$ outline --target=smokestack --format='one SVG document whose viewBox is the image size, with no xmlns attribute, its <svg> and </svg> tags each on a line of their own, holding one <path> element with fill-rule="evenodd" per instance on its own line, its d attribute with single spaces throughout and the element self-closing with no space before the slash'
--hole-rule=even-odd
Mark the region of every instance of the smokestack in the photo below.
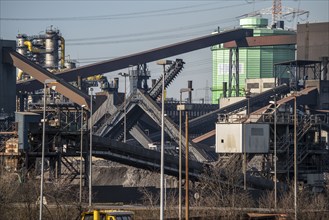
<svg viewBox="0 0 329 220">
<path fill-rule="evenodd" d="M 119 78 L 115 77 L 117 78 L 114 78 L 114 88 L 118 89 L 119 87 Z"/>
<path fill-rule="evenodd" d="M 190 79 L 188 82 L 188 88 L 192 89 L 191 90 L 190 92 L 189 90 L 188 98 L 188 102 L 191 103 L 192 103 L 192 93 L 193 87 L 192 86 L 192 82 Z"/>
<path fill-rule="evenodd" d="M 81 84 L 81 76 L 78 76 L 77 81 L 78 87 L 80 91 L 82 89 Z"/>
</svg>

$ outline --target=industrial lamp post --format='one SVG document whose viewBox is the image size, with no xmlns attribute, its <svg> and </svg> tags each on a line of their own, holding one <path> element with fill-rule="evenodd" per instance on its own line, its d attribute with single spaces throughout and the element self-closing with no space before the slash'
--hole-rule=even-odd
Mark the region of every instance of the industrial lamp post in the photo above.
<svg viewBox="0 0 329 220">
<path fill-rule="evenodd" d="M 298 172 L 297 165 L 297 105 L 296 94 L 294 94 L 294 130 L 294 202 L 295 216 L 295 220 L 299 219 L 297 217 L 298 212 L 297 211 L 297 177 L 298 179 L 297 172 Z"/>
<path fill-rule="evenodd" d="M 126 73 L 120 72 L 119 75 L 124 77 L 125 78 L 124 89 L 124 143 L 126 143 L 126 77 L 129 76 L 129 73 Z"/>
<path fill-rule="evenodd" d="M 80 205 L 82 201 L 82 163 L 83 153 L 82 155 L 83 149 L 83 123 L 84 119 L 83 114 L 84 114 L 83 110 L 85 106 L 86 105 L 82 105 L 81 108 L 81 125 L 80 130 L 81 128 L 80 146 L 80 183 L 79 200 Z"/>
<path fill-rule="evenodd" d="M 163 67 L 162 86 L 162 99 L 161 118 L 161 164 L 160 187 L 160 220 L 163 220 L 164 218 L 164 100 L 164 93 L 165 85 L 164 87 L 165 81 L 165 66 L 173 63 L 173 61 L 167 60 L 161 60 L 156 62 L 158 63 L 156 64 L 164 66 Z"/>
<path fill-rule="evenodd" d="M 275 106 L 274 113 L 274 180 L 275 178 L 274 185 L 274 195 L 275 193 L 274 200 L 274 206 L 276 210 L 277 208 L 277 139 L 277 133 L 276 135 L 277 129 L 277 112 L 276 114 L 277 109 L 277 105 L 276 94 L 274 96 L 274 108 Z"/>
<path fill-rule="evenodd" d="M 181 186 L 182 178 L 182 133 L 182 112 L 185 108 L 186 107 L 182 105 L 182 93 L 187 92 L 189 92 L 193 90 L 192 88 L 184 88 L 180 89 L 180 101 L 178 107 L 177 105 L 177 109 L 179 112 L 179 184 L 178 182 L 179 188 L 179 220 L 181 220 L 182 214 L 182 190 Z"/>
<path fill-rule="evenodd" d="M 188 130 L 189 128 L 188 110 L 192 110 L 192 106 L 190 105 L 186 105 L 184 110 L 186 111 L 185 114 L 186 118 L 185 125 L 185 219 L 188 220 L 189 218 L 189 134 L 188 136 L 189 132 Z"/>
<path fill-rule="evenodd" d="M 40 194 L 40 198 L 39 196 L 40 202 L 39 200 L 40 206 L 39 219 L 42 220 L 43 204 L 43 196 L 44 178 L 44 169 L 45 151 L 45 130 L 46 112 L 46 93 L 47 85 L 57 83 L 57 80 L 53 79 L 46 79 L 44 83 L 44 89 L 43 115 L 43 119 L 42 140 L 42 149 L 41 168 L 41 173 Z"/>
<path fill-rule="evenodd" d="M 93 89 L 94 88 L 90 87 L 90 141 L 89 158 L 89 207 L 91 207 L 92 203 L 92 142 L 93 126 L 92 117 L 93 113 L 92 108 L 93 110 Z"/>
<path fill-rule="evenodd" d="M 277 94 L 274 94 L 273 99 L 274 97 L 274 102 L 270 101 L 271 104 L 274 104 L 274 129 L 273 134 L 274 132 L 273 138 L 274 158 L 274 208 L 277 209 Z M 273 91 L 274 92 L 275 92 L 274 88 Z"/>
<path fill-rule="evenodd" d="M 247 190 L 247 165 L 248 167 L 247 157 L 246 140 L 246 133 L 245 135 L 246 129 L 245 123 L 244 121 L 244 126 L 243 130 L 244 134 L 243 136 L 244 140 L 243 148 L 243 165 L 244 183 L 244 190 Z M 247 117 L 246 120 L 248 120 L 250 116 L 250 91 L 246 93 L 247 102 L 247 106 L 246 113 Z"/>
</svg>

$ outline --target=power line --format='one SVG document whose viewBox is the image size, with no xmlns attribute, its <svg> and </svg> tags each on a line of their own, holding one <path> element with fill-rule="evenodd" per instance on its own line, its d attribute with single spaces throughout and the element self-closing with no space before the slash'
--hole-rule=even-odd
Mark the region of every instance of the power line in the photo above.
<svg viewBox="0 0 329 220">
<path fill-rule="evenodd" d="M 208 6 L 212 4 L 218 4 L 218 1 L 213 3 L 209 3 L 205 4 L 194 5 L 165 9 L 165 10 L 170 12 L 163 13 L 164 9 L 158 10 L 138 12 L 123 13 L 110 15 L 83 16 L 67 17 L 54 17 L 32 18 L 20 17 L 12 18 L 7 18 L 9 17 L 1 18 L 0 16 L 0 20 L 11 21 L 78 21 L 85 20 L 83 21 L 90 20 L 107 20 L 124 19 L 137 18 L 148 17 L 159 16 L 183 14 L 199 12 L 209 11 L 234 7 L 241 6 L 245 5 L 245 3 L 236 5 L 217 7 L 213 8 L 200 9 L 184 11 L 179 11 L 183 9 L 198 8 L 204 6 Z"/>
<path fill-rule="evenodd" d="M 183 33 L 177 34 L 179 33 L 165 35 L 157 36 L 153 36 L 141 38 L 137 38 L 135 37 L 139 35 L 134 35 L 134 39 L 129 39 L 131 37 L 127 37 L 128 39 L 121 39 L 125 37 L 120 37 L 120 40 L 115 40 L 97 41 L 93 40 L 89 41 L 79 42 L 67 43 L 68 46 L 72 46 L 91 45 L 101 45 L 112 44 L 127 43 L 131 43 L 149 41 L 157 41 L 167 39 L 165 40 L 172 39 L 180 39 L 186 37 L 197 36 L 201 34 L 209 33 L 212 31 L 208 28 L 206 29 L 188 33 Z M 221 22 L 221 24 L 225 23 L 229 23 L 233 21 L 234 20 L 226 22 Z M 145 35 L 141 33 L 141 37 Z"/>
<path fill-rule="evenodd" d="M 167 39 L 174 39 L 192 36 L 196 36 L 194 35 L 205 33 L 205 31 L 198 31 L 196 32 L 180 34 L 176 34 L 157 36 L 140 38 L 128 39 L 116 40 L 104 41 L 100 41 L 94 42 L 96 41 L 85 42 L 67 43 L 67 45 L 72 46 L 91 45 L 97 45 L 110 44 L 127 43 L 131 43 L 147 41 L 155 41 Z"/>
<path fill-rule="evenodd" d="M 203 9 L 193 10 L 180 12 L 179 11 L 179 15 L 184 14 L 196 13 L 200 12 L 211 11 L 222 9 L 226 9 L 236 7 L 244 6 L 247 4 L 245 3 L 241 3 L 243 4 L 239 4 L 227 6 L 215 7 L 216 8 Z M 160 13 L 152 16 L 164 16 L 173 15 L 177 15 L 178 13 L 176 12 L 170 11 L 172 12 L 164 13 Z M 146 17 L 150 17 L 150 16 L 144 15 L 145 16 L 141 15 L 143 16 L 130 16 L 125 18 L 137 18 Z"/>
<path fill-rule="evenodd" d="M 95 45 L 110 44 L 127 43 L 131 43 L 149 41 L 155 41 L 167 39 L 175 39 L 187 37 L 192 36 L 194 36 L 198 34 L 204 34 L 206 30 L 202 30 L 204 31 L 198 31 L 190 33 L 179 34 L 175 34 L 158 36 L 149 37 L 139 38 L 130 39 L 116 40 L 104 41 L 100 41 L 94 42 L 96 41 L 85 42 L 67 43 L 68 46 Z"/>
<path fill-rule="evenodd" d="M 213 26 L 213 25 L 221 23 L 222 24 L 231 22 L 236 20 L 235 16 L 230 18 L 226 18 L 218 20 L 201 23 L 182 27 L 173 28 L 160 30 L 161 31 L 151 31 L 145 32 L 135 33 L 132 35 L 116 35 L 104 36 L 96 37 L 78 38 L 66 39 L 66 43 L 67 42 L 81 41 L 94 40 L 113 39 L 118 38 L 122 39 L 123 37 L 126 38 L 134 38 L 137 36 L 144 36 L 155 35 L 159 34 L 172 32 L 183 31 L 187 30 L 194 29 L 201 27 Z"/>
</svg>

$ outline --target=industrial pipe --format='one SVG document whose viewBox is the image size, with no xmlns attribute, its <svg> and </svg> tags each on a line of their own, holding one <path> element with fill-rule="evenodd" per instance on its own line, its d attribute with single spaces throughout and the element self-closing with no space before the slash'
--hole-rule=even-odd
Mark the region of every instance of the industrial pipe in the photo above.
<svg viewBox="0 0 329 220">
<path fill-rule="evenodd" d="M 90 81 L 98 81 L 104 79 L 105 76 L 99 74 L 97 75 L 87 77 L 87 80 Z"/>
<path fill-rule="evenodd" d="M 193 89 L 192 82 L 190 79 L 188 82 L 188 87 L 190 90 L 188 93 L 188 102 L 191 103 L 192 103 L 192 91 Z"/>
<path fill-rule="evenodd" d="M 17 131 L 2 131 L 1 130 L 0 135 L 17 135 Z"/>
<path fill-rule="evenodd" d="M 32 42 L 27 40 L 28 41 L 24 41 L 24 45 L 27 46 L 28 50 L 31 52 L 35 53 L 39 53 L 42 51 L 38 49 L 33 47 Z"/>
<path fill-rule="evenodd" d="M 23 71 L 19 69 L 18 72 L 17 76 L 17 80 L 22 80 L 23 72 Z"/>
<path fill-rule="evenodd" d="M 29 41 L 24 41 L 24 45 L 28 47 L 28 50 L 32 52 L 32 43 Z"/>
<path fill-rule="evenodd" d="M 61 47 L 61 68 L 64 68 L 65 66 L 65 39 L 61 36 L 60 35 Z"/>
</svg>

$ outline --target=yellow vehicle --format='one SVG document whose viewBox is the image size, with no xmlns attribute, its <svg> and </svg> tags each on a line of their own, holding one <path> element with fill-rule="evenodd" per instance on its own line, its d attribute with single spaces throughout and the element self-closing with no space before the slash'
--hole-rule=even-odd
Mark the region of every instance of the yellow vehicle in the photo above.
<svg viewBox="0 0 329 220">
<path fill-rule="evenodd" d="M 130 211 L 114 210 L 95 210 L 91 211 L 83 212 L 81 215 L 81 220 L 133 220 L 133 217 L 134 213 Z"/>
</svg>

